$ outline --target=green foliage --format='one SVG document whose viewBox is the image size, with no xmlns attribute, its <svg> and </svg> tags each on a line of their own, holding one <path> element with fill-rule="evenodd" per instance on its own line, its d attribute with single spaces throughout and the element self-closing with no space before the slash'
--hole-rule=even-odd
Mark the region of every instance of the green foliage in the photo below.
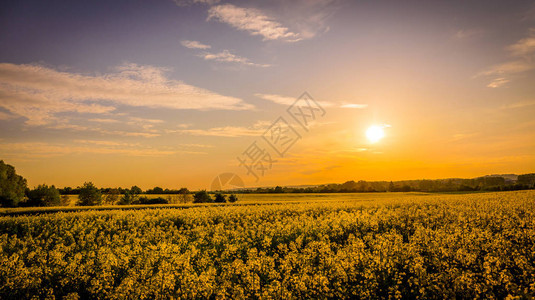
<svg viewBox="0 0 535 300">
<path fill-rule="evenodd" d="M 102 196 L 100 190 L 91 182 L 85 182 L 83 186 L 80 188 L 79 199 L 77 203 L 77 205 L 82 206 L 89 206 L 100 205 L 102 201 Z"/>
<path fill-rule="evenodd" d="M 203 190 L 196 192 L 194 195 L 194 199 L 193 203 L 209 203 L 213 202 L 213 200 L 209 194 L 204 190 Z"/>
<path fill-rule="evenodd" d="M 117 203 L 119 199 L 120 192 L 119 190 L 115 188 L 112 188 L 108 190 L 108 192 L 104 195 L 103 200 L 104 204 L 112 205 Z"/>
<path fill-rule="evenodd" d="M 130 193 L 133 195 L 137 195 L 142 194 L 142 189 L 137 186 L 132 186 L 130 190 Z"/>
<path fill-rule="evenodd" d="M 455 195 L 415 196 L 398 201 L 398 193 L 377 202 L 364 201 L 326 202 L 274 205 L 201 207 L 186 209 L 92 211 L 12 217 L 0 217 L 0 299 L 61 298 L 98 299 L 393 299 L 531 299 L 535 296 L 535 191 Z"/>
<path fill-rule="evenodd" d="M 32 190 L 28 191 L 27 196 L 28 197 L 27 204 L 29 206 L 58 206 L 62 204 L 59 191 L 55 187 L 54 185 L 50 186 L 50 187 L 44 184 L 42 184 Z"/>
<path fill-rule="evenodd" d="M 228 199 L 229 202 L 233 203 L 237 201 L 238 199 L 236 195 L 235 194 L 231 194 Z"/>
<path fill-rule="evenodd" d="M 14 167 L 8 164 L 5 164 L 3 160 L 0 160 L 0 206 L 8 207 L 12 207 L 17 206 L 19 202 L 23 200 L 25 195 L 25 191 L 27 187 L 26 180 L 21 176 L 16 174 Z"/>
<path fill-rule="evenodd" d="M 143 205 L 162 204 L 167 204 L 170 202 L 166 199 L 161 197 L 154 198 L 150 198 L 143 196 L 141 197 L 140 197 L 135 201 L 131 203 L 134 204 Z"/>
<path fill-rule="evenodd" d="M 532 174 L 527 174 L 519 175 L 518 178 L 518 184 L 526 185 L 530 187 L 530 188 L 534 188 L 535 186 L 535 173 L 530 173 Z"/>
<path fill-rule="evenodd" d="M 118 203 L 120 205 L 128 205 L 132 204 L 136 202 L 138 198 L 138 195 L 133 194 L 129 191 L 127 190 L 124 195 L 123 195 Z"/>
<path fill-rule="evenodd" d="M 219 203 L 226 203 L 226 199 L 225 195 L 224 195 L 220 193 L 216 193 L 214 196 L 214 202 Z"/>
<path fill-rule="evenodd" d="M 150 189 L 146 191 L 146 194 L 164 194 L 165 190 L 160 187 L 155 187 L 152 189 Z"/>
</svg>

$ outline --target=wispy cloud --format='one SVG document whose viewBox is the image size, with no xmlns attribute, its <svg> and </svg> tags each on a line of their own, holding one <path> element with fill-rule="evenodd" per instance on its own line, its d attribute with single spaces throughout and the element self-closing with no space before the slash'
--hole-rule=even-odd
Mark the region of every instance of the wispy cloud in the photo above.
<svg viewBox="0 0 535 300">
<path fill-rule="evenodd" d="M 16 116 L 0 111 L 0 120 L 9 120 L 15 118 L 16 118 Z"/>
<path fill-rule="evenodd" d="M 521 39 L 515 43 L 506 47 L 506 49 L 514 59 L 507 62 L 495 65 L 479 73 L 474 77 L 483 76 L 493 77 L 487 87 L 494 88 L 501 87 L 511 81 L 511 75 L 523 73 L 535 69 L 535 28 L 531 28 L 529 31 L 528 37 Z"/>
<path fill-rule="evenodd" d="M 192 135 L 199 136 L 206 136 L 229 137 L 258 136 L 265 132 L 265 131 L 271 123 L 267 121 L 259 121 L 249 127 L 233 126 L 216 127 L 207 129 L 183 129 L 175 130 L 176 133 Z"/>
<path fill-rule="evenodd" d="M 205 52 L 201 54 L 199 54 L 199 56 L 206 60 L 211 60 L 219 62 L 236 63 L 248 66 L 263 67 L 269 67 L 272 65 L 266 64 L 259 64 L 251 62 L 249 59 L 235 55 L 231 53 L 227 50 L 223 50 L 222 52 L 216 53 L 211 53 Z"/>
<path fill-rule="evenodd" d="M 191 49 L 210 49 L 211 47 L 210 45 L 206 45 L 201 43 L 197 41 L 184 40 L 180 43 L 185 47 Z"/>
<path fill-rule="evenodd" d="M 511 109 L 522 108 L 530 106 L 535 106 L 535 100 L 530 100 L 532 101 L 526 101 L 518 102 L 510 104 L 505 105 L 500 108 L 502 109 Z"/>
<path fill-rule="evenodd" d="M 454 38 L 462 40 L 462 39 L 466 39 L 481 35 L 484 31 L 480 29 L 459 29 L 453 36 Z"/>
<path fill-rule="evenodd" d="M 142 146 L 138 144 L 121 143 L 113 141 L 107 141 L 77 140 L 73 143 L 66 144 L 60 143 L 26 142 L 16 143 L 4 143 L 0 144 L 0 151 L 5 157 L 14 158 L 34 159 L 69 155 L 76 154 L 113 154 L 133 156 L 158 157 L 180 154 L 205 154 L 204 152 L 196 151 L 190 151 L 178 149 L 164 150 L 150 147 Z"/>
<path fill-rule="evenodd" d="M 502 86 L 509 82 L 510 82 L 510 80 L 505 78 L 497 78 L 493 80 L 486 86 L 492 88 L 497 88 Z"/>
<path fill-rule="evenodd" d="M 530 36 L 522 39 L 518 41 L 518 42 L 514 44 L 509 46 L 508 49 L 513 55 L 518 56 L 529 55 L 535 52 L 535 28 L 531 28 L 530 31 Z"/>
<path fill-rule="evenodd" d="M 268 101 L 279 104 L 289 106 L 296 102 L 298 98 L 292 97 L 273 94 L 268 94 L 256 93 L 255 96 Z M 320 106 L 325 107 L 329 107 L 333 106 L 333 103 L 328 102 L 324 101 L 319 101 L 315 100 Z"/>
<path fill-rule="evenodd" d="M 369 105 L 365 104 L 349 103 L 345 103 L 339 106 L 342 108 L 346 108 L 361 109 L 369 107 L 367 106 Z"/>
<path fill-rule="evenodd" d="M 55 120 L 54 114 L 61 112 L 95 113 L 99 114 L 112 112 L 117 104 L 133 106 L 159 108 L 208 110 L 212 109 L 231 110 L 244 110 L 251 109 L 252 105 L 246 103 L 238 98 L 225 96 L 169 78 L 165 76 L 165 69 L 149 66 L 141 66 L 134 64 L 125 64 L 116 68 L 115 72 L 102 75 L 86 75 L 59 71 L 39 65 L 22 65 L 3 63 L 0 66 L 0 106 L 17 115 L 28 118 L 27 124 L 34 125 L 43 125 Z M 105 101 L 111 105 L 93 103 L 98 101 Z"/>
<path fill-rule="evenodd" d="M 102 123 L 120 123 L 120 121 L 115 119 L 99 118 L 91 118 L 93 119 L 88 119 L 88 121 Z"/>
<path fill-rule="evenodd" d="M 297 41 L 301 39 L 298 33 L 294 33 L 280 23 L 268 16 L 258 9 L 238 7 L 231 4 L 223 4 L 210 7 L 207 20 L 216 20 L 220 22 L 225 23 L 239 30 L 245 31 L 254 36 L 262 36 L 263 40 L 274 40 Z"/>
<path fill-rule="evenodd" d="M 260 98 L 264 100 L 271 101 L 271 102 L 287 106 L 291 105 L 297 101 L 297 98 L 293 97 L 285 96 L 274 94 L 268 94 L 256 93 L 255 96 Z M 367 104 L 347 103 L 341 103 L 339 104 L 331 102 L 314 100 L 321 106 L 324 107 L 330 107 L 337 106 L 341 108 L 345 108 L 362 109 L 367 107 Z"/>
<path fill-rule="evenodd" d="M 220 0 L 174 0 L 175 3 L 179 6 L 188 6 L 196 4 L 201 4 L 212 5 L 220 2 Z"/>
</svg>

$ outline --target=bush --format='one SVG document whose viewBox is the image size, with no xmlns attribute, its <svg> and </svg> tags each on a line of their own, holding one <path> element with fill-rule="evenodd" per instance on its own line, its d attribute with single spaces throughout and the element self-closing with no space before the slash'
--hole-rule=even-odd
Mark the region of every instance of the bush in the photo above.
<svg viewBox="0 0 535 300">
<path fill-rule="evenodd" d="M 29 206 L 57 206 L 61 205 L 61 200 L 59 192 L 54 185 L 50 186 L 50 187 L 44 184 L 42 184 L 32 190 L 28 191 L 27 195 L 28 199 L 26 205 Z"/>
<path fill-rule="evenodd" d="M 100 190 L 91 182 L 85 182 L 83 186 L 80 188 L 79 199 L 77 203 L 78 206 L 89 206 L 100 205 L 102 201 L 102 196 Z"/>
<path fill-rule="evenodd" d="M 213 200 L 208 193 L 204 190 L 200 191 L 199 191 L 194 194 L 194 199 L 193 203 L 209 203 L 213 202 Z"/>
<path fill-rule="evenodd" d="M 216 193 L 215 196 L 214 202 L 219 203 L 226 203 L 226 200 L 225 195 L 224 195 L 220 193 Z"/>
<path fill-rule="evenodd" d="M 134 203 L 137 202 L 137 195 L 131 193 L 127 190 L 123 196 L 121 198 L 117 204 L 120 205 L 129 205 Z"/>
<path fill-rule="evenodd" d="M 228 199 L 228 201 L 233 203 L 237 201 L 238 199 L 236 195 L 235 194 L 231 194 Z"/>
<path fill-rule="evenodd" d="M 133 203 L 131 204 L 145 205 L 162 204 L 166 204 L 170 203 L 165 199 L 161 197 L 154 198 L 150 198 L 143 196 L 144 197 L 139 197 L 139 199 Z"/>
</svg>

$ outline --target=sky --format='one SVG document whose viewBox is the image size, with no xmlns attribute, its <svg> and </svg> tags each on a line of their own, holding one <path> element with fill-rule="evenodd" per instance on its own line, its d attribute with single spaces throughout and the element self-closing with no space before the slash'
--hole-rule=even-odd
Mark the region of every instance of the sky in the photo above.
<svg viewBox="0 0 535 300">
<path fill-rule="evenodd" d="M 280 0 L 248 1 L 201 0 L 31 1 L 21 0 L 0 2 L 0 158 L 28 180 L 30 188 L 41 183 L 76 187 L 89 180 L 101 187 L 133 186 L 174 188 L 209 189 L 220 174 L 231 173 L 242 179 L 246 187 L 307 185 L 344 182 L 350 180 L 393 180 L 435 178 L 469 178 L 490 174 L 535 172 L 535 3 L 531 1 L 418 1 Z M 368 138 L 366 132 L 371 126 L 385 135 L 381 138 Z"/>
</svg>

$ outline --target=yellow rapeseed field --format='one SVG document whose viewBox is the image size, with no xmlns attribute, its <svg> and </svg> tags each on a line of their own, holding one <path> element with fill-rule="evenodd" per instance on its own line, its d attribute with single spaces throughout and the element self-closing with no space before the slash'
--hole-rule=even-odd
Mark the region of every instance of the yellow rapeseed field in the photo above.
<svg viewBox="0 0 535 300">
<path fill-rule="evenodd" d="M 248 204 L 181 208 L 163 207 L 152 209 L 59 212 L 22 215 L 5 215 L 0 217 L 0 299 L 50 298 L 81 299 L 245 299 L 290 299 L 449 298 L 535 298 L 535 191 L 513 192 L 444 195 L 387 193 L 379 194 L 327 195 L 316 198 L 281 195 L 276 199 L 262 199 L 275 196 L 258 196 L 258 205 L 253 204 L 255 195 L 248 195 L 241 200 Z"/>
</svg>

